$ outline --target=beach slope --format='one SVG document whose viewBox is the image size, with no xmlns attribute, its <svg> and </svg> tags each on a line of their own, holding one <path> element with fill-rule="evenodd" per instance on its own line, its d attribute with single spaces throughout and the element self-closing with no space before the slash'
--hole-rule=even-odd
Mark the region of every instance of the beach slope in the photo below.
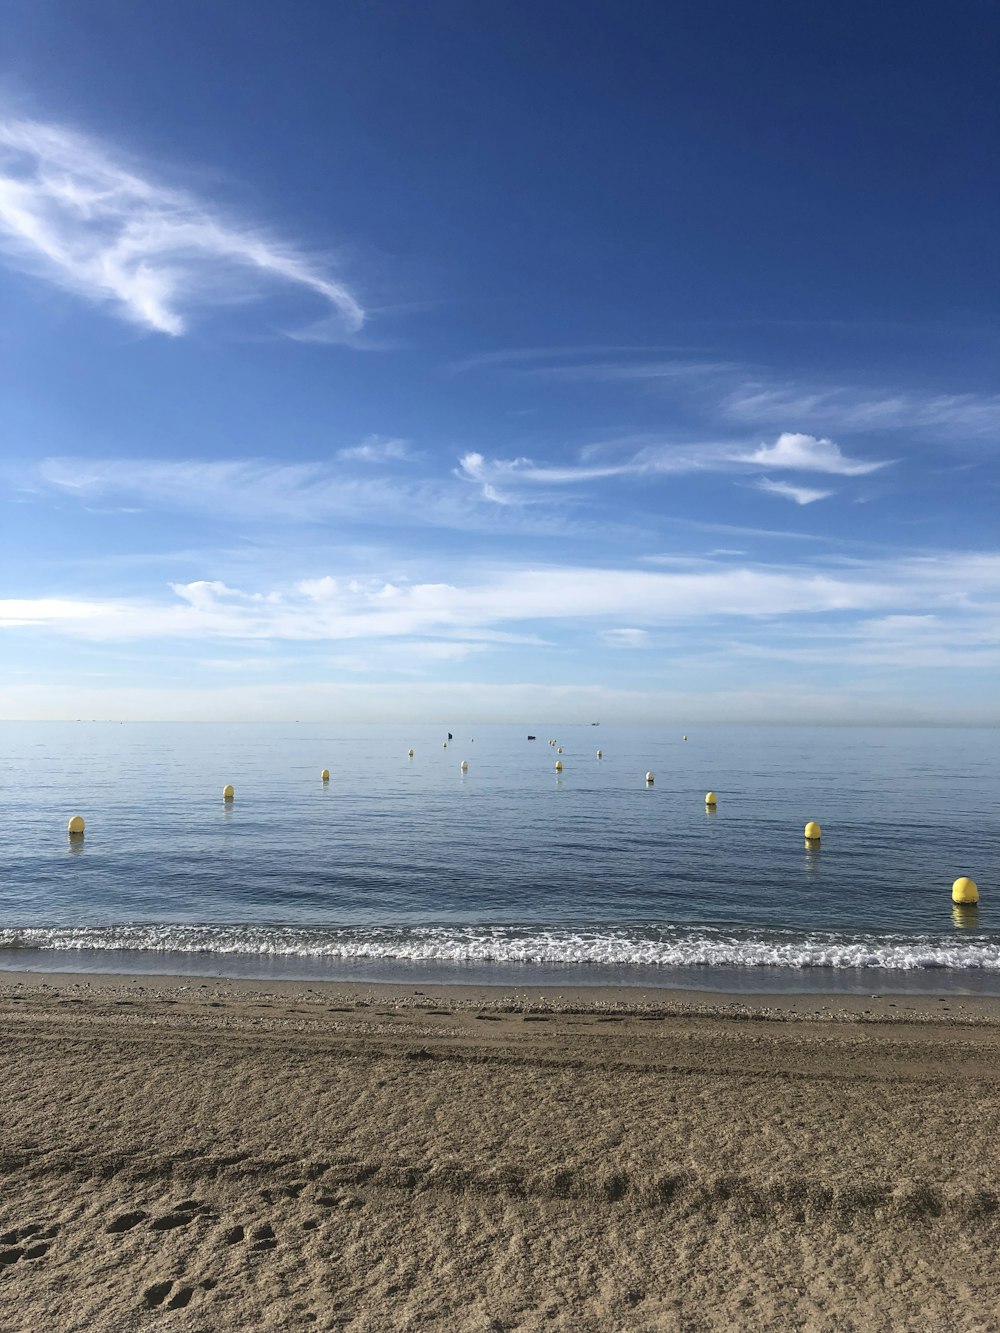
<svg viewBox="0 0 1000 1333">
<path fill-rule="evenodd" d="M 7 1330 L 393 1330 L 990 1330 L 1000 1328 L 1000 1016 L 993 1001 L 707 999 L 664 992 L 517 992 L 8 974 L 0 980 L 0 1329 Z"/>
</svg>

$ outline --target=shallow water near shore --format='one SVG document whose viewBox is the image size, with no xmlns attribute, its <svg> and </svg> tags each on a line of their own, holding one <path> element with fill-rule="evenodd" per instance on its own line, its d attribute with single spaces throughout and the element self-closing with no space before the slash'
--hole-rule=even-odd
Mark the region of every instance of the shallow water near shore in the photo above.
<svg viewBox="0 0 1000 1333">
<path fill-rule="evenodd" d="M 6 723 L 0 729 L 5 758 L 0 865 L 0 968 L 25 968 L 528 985 L 660 985 L 740 991 L 1000 992 L 1000 917 L 990 903 L 997 865 L 998 731 L 965 729 L 690 727 L 688 742 L 679 727 L 483 726 L 439 726 L 81 724 Z M 978 910 L 952 910 L 949 885 L 961 873 L 977 878 L 984 898 Z M 67 839 L 66 820 L 78 812 L 88 821 L 84 839 Z M 806 844 L 801 830 L 809 818 L 823 825 L 820 846 Z M 719 795 L 714 813 L 703 802 L 709 788 Z M 237 788 L 233 803 L 221 800 L 227 781 Z"/>
</svg>

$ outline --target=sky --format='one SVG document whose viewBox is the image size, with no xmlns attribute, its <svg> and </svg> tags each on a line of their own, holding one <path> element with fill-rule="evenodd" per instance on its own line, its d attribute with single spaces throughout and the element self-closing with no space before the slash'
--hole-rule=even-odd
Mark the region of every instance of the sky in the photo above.
<svg viewBox="0 0 1000 1333">
<path fill-rule="evenodd" d="M 997 442 L 1000 431 L 1000 105 L 995 82 L 1000 13 L 988 0 L 883 5 L 612 0 L 240 1 L 0 0 L 0 715 L 10 718 L 371 721 L 1000 723 L 1000 552 Z"/>
</svg>

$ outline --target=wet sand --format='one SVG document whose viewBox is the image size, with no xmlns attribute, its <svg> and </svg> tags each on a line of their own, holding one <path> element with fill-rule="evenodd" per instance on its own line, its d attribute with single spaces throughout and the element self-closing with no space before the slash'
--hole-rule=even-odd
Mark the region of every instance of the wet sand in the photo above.
<svg viewBox="0 0 1000 1333">
<path fill-rule="evenodd" d="M 541 1330 L 1000 1330 L 1000 1000 L 979 998 L 724 996 L 667 991 L 365 986 L 2 973 L 0 977 L 0 1330 Z"/>
</svg>

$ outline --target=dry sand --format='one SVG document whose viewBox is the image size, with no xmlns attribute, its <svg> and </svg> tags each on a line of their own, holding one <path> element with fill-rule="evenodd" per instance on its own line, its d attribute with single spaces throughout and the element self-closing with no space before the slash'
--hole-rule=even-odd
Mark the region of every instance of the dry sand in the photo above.
<svg viewBox="0 0 1000 1333">
<path fill-rule="evenodd" d="M 662 992 L 486 991 L 6 974 L 0 977 L 0 1329 L 46 1333 L 74 1330 L 574 1330 L 1000 1330 L 1000 1010 L 995 1000 L 741 999 Z"/>
</svg>

